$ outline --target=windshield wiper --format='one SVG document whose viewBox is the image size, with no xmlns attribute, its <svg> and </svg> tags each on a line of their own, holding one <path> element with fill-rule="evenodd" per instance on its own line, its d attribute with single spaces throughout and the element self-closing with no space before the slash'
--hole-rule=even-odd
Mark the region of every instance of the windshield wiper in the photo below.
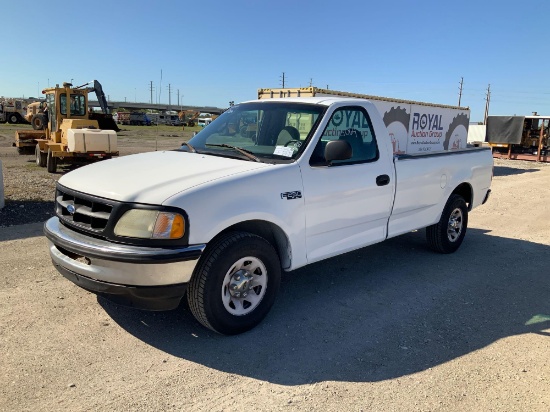
<svg viewBox="0 0 550 412">
<path fill-rule="evenodd" d="M 211 146 L 221 147 L 230 148 L 235 150 L 244 155 L 248 158 L 257 162 L 261 162 L 261 160 L 257 157 L 252 154 L 253 153 L 249 151 L 236 146 L 225 144 L 216 144 L 206 143 L 206 145 Z"/>
<path fill-rule="evenodd" d="M 184 145 L 188 147 L 192 153 L 197 153 L 196 149 L 190 144 L 186 142 L 183 142 L 182 145 L 183 147 Z"/>
</svg>

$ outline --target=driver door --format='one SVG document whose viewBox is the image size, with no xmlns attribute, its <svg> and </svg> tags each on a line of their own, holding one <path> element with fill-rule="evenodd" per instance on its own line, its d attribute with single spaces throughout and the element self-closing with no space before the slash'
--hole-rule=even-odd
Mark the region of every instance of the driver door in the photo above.
<svg viewBox="0 0 550 412">
<path fill-rule="evenodd" d="M 381 156 L 372 124 L 366 108 L 361 106 L 348 106 L 335 109 L 318 142 L 308 165 L 301 168 L 304 184 L 306 216 L 306 245 L 308 262 L 313 262 L 384 240 L 387 232 L 387 223 L 390 216 L 394 190 L 394 175 L 393 164 Z M 327 141 L 336 140 L 347 140 L 352 149 L 352 158 L 345 160 L 336 161 L 329 165 L 321 160 Z"/>
</svg>

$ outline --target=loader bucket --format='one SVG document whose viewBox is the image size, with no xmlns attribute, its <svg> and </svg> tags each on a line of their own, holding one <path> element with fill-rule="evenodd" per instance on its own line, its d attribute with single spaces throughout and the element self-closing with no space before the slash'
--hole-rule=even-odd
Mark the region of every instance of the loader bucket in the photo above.
<svg viewBox="0 0 550 412">
<path fill-rule="evenodd" d="M 112 115 L 108 114 L 98 113 L 91 113 L 89 117 L 91 121 L 92 120 L 97 120 L 99 128 L 103 130 L 113 130 L 117 132 L 121 131 L 120 130 L 120 129 L 113 118 Z"/>
</svg>

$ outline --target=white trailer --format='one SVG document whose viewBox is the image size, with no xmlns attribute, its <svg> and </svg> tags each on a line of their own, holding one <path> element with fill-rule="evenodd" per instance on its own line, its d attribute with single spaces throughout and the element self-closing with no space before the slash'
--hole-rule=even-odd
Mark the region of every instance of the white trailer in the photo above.
<svg viewBox="0 0 550 412">
<path fill-rule="evenodd" d="M 410 154 L 462 149 L 467 148 L 467 141 L 470 112 L 469 108 L 390 98 L 338 91 L 313 87 L 304 88 L 284 88 L 258 89 L 258 99 L 298 97 L 343 97 L 367 99 L 373 103 L 381 114 L 391 139 L 393 148 L 394 154 Z M 342 118 L 342 122 L 349 122 L 350 128 L 356 120 L 349 118 Z"/>
</svg>

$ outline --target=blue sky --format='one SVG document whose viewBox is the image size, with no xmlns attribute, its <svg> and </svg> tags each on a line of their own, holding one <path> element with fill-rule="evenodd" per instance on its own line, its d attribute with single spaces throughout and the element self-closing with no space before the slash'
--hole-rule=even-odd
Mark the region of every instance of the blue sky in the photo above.
<svg viewBox="0 0 550 412">
<path fill-rule="evenodd" d="M 111 100 L 150 101 L 150 81 L 154 86 L 153 99 L 168 103 L 168 85 L 172 89 L 171 102 L 176 105 L 178 89 L 181 104 L 227 107 L 229 102 L 255 99 L 258 88 L 281 87 L 281 78 L 284 71 L 287 87 L 313 86 L 367 94 L 457 105 L 460 78 L 464 78 L 462 105 L 471 107 L 471 121 L 483 120 L 486 90 L 491 85 L 490 114 L 497 115 L 540 113 L 550 116 L 550 2 L 546 1 L 364 1 L 307 1 L 303 0 L 255 1 L 244 0 L 191 2 L 185 1 L 106 1 L 80 2 L 50 0 L 4 4 L 0 18 L 4 40 L 0 57 L 0 96 L 35 96 L 42 88 L 73 79 L 75 85 L 98 79 Z"/>
</svg>

